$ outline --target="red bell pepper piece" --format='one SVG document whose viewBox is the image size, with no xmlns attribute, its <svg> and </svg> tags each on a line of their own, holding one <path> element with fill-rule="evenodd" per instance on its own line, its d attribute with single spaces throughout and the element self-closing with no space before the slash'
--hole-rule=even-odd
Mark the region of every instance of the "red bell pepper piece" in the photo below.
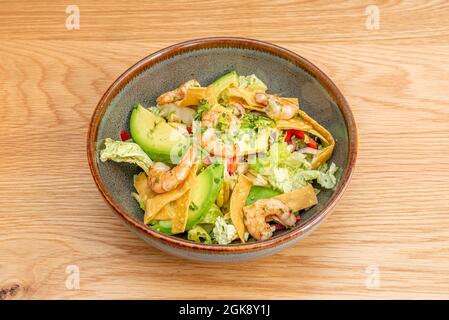
<svg viewBox="0 0 449 320">
<path fill-rule="evenodd" d="M 293 136 L 295 136 L 300 139 L 303 140 L 305 136 L 305 134 L 303 131 L 299 130 L 290 129 L 286 131 L 286 136 L 284 141 L 288 143 L 290 143 Z"/>
<path fill-rule="evenodd" d="M 229 174 L 230 175 L 232 176 L 234 174 L 237 169 L 238 165 L 237 157 L 235 156 L 232 158 L 231 158 L 227 165 L 227 170 Z"/>
<path fill-rule="evenodd" d="M 311 148 L 316 149 L 318 149 L 318 145 L 316 141 L 310 138 L 309 137 L 309 141 L 306 145 Z"/>
<path fill-rule="evenodd" d="M 291 141 L 291 137 L 292 139 L 293 134 L 292 130 L 288 130 L 287 129 L 286 134 L 284 141 L 288 143 L 292 142 Z"/>
<path fill-rule="evenodd" d="M 309 141 L 305 144 L 309 147 L 314 149 L 318 149 L 318 147 L 317 142 L 308 136 L 304 131 L 300 130 L 299 130 L 290 129 L 286 131 L 286 135 L 284 141 L 288 143 L 290 143 L 293 136 L 295 136 L 299 139 L 301 140 L 305 140 Z"/>
<path fill-rule="evenodd" d="M 129 140 L 131 137 L 130 133 L 127 131 L 123 129 L 122 129 L 120 133 L 121 140 L 124 142 L 125 141 Z"/>
</svg>

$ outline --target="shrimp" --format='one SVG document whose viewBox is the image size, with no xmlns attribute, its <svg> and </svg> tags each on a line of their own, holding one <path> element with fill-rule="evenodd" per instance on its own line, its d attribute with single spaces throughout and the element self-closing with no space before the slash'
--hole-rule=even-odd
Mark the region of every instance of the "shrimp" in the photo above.
<svg viewBox="0 0 449 320">
<path fill-rule="evenodd" d="M 268 199 L 260 199 L 251 205 L 243 208 L 244 216 L 244 222 L 249 234 L 259 241 L 271 238 L 273 231 L 270 225 L 265 220 L 270 217 L 284 226 L 287 227 L 295 225 L 296 221 L 296 217 L 284 203 L 279 200 L 272 198 Z"/>
<path fill-rule="evenodd" d="M 229 124 L 227 129 L 230 134 L 235 134 L 238 130 L 240 124 L 236 116 L 230 113 L 228 113 L 215 109 L 211 109 L 204 114 L 202 119 L 201 126 L 207 130 L 202 134 L 201 139 L 201 145 L 205 150 L 211 154 L 223 157 L 230 158 L 234 157 L 238 151 L 238 146 L 235 144 L 230 144 L 223 141 L 215 128 L 219 122 L 220 116 L 224 117 Z"/>
<path fill-rule="evenodd" d="M 296 114 L 300 108 L 296 104 L 291 101 L 287 99 L 278 97 L 276 96 L 263 93 L 256 93 L 255 96 L 255 100 L 256 102 L 265 106 L 265 111 L 269 117 L 279 120 L 287 120 L 293 118 Z"/>
<path fill-rule="evenodd" d="M 238 129 L 240 124 L 238 118 L 230 112 L 225 112 L 218 109 L 212 108 L 203 115 L 201 125 L 205 128 L 215 128 L 219 122 L 221 116 L 226 122 L 230 123 L 229 124 L 227 130 L 232 134 L 236 133 Z"/>
<path fill-rule="evenodd" d="M 220 156 L 226 158 L 233 158 L 237 154 L 238 150 L 238 145 L 234 144 L 228 144 L 223 141 L 217 134 L 216 128 L 209 128 L 201 135 L 201 145 L 205 150 L 211 154 L 216 156 Z"/>
<path fill-rule="evenodd" d="M 255 96 L 255 101 L 259 104 L 261 104 L 265 106 L 268 104 L 268 96 L 270 95 L 263 93 L 256 93 Z"/>
<path fill-rule="evenodd" d="M 158 193 L 162 193 L 170 191 L 174 189 L 181 183 L 186 179 L 194 162 L 196 158 L 196 146 L 191 146 L 177 165 L 171 169 L 163 163 L 155 163 L 149 171 L 148 178 L 148 185 L 154 192 Z"/>
<path fill-rule="evenodd" d="M 182 100 L 188 89 L 187 88 L 200 86 L 199 82 L 197 80 L 193 79 L 182 84 L 181 86 L 174 90 L 165 93 L 158 97 L 156 101 L 158 105 L 162 105 L 175 102 L 176 101 Z"/>
<path fill-rule="evenodd" d="M 241 116 L 245 114 L 246 112 L 245 108 L 239 103 L 237 102 L 230 105 L 230 106 L 232 110 L 234 115 L 239 116 Z"/>
</svg>

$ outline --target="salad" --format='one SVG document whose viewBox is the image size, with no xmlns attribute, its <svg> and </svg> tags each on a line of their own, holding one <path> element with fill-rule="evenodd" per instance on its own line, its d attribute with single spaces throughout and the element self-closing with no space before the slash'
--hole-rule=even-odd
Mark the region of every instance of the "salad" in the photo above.
<svg viewBox="0 0 449 320">
<path fill-rule="evenodd" d="M 305 210 L 317 204 L 317 193 L 322 189 L 333 189 L 337 183 L 336 174 L 339 168 L 333 163 L 327 163 L 333 152 L 335 141 L 330 133 L 301 109 L 297 98 L 282 97 L 267 92 L 268 88 L 256 75 L 242 76 L 234 71 L 226 74 L 207 86 L 202 86 L 197 80 L 189 80 L 172 91 L 167 92 L 158 97 L 155 105 L 145 107 L 139 104 L 134 107 L 130 116 L 129 129 L 121 131 L 121 140 L 104 139 L 104 147 L 100 151 L 100 160 L 132 163 L 144 170 L 133 177 L 135 192 L 131 193 L 144 213 L 144 223 L 152 229 L 170 235 L 177 235 L 199 243 L 225 245 L 234 242 L 262 241 L 271 238 L 276 230 L 290 228 L 297 224 Z"/>
</svg>

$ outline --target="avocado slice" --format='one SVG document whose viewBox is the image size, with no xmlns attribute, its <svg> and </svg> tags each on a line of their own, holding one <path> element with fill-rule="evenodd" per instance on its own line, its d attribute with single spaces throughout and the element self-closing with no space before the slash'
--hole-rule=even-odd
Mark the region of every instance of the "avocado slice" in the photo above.
<svg viewBox="0 0 449 320">
<path fill-rule="evenodd" d="M 236 71 L 232 71 L 222 76 L 209 85 L 209 88 L 212 88 L 214 94 L 217 98 L 218 100 L 219 96 L 223 91 L 224 90 L 229 87 L 237 87 L 239 82 L 238 81 L 238 75 Z"/>
<path fill-rule="evenodd" d="M 269 136 L 270 134 L 268 130 L 260 130 L 255 133 L 252 131 L 245 131 L 240 135 L 235 138 L 236 142 L 238 146 L 238 151 L 239 155 L 254 154 L 261 152 L 267 152 L 269 145 Z"/>
<path fill-rule="evenodd" d="M 211 164 L 198 175 L 192 187 L 192 192 L 187 223 L 186 230 L 190 230 L 200 219 L 203 215 L 207 213 L 213 204 L 214 204 L 223 183 L 224 164 Z M 152 228 L 156 230 L 171 235 L 172 223 L 169 219 L 163 221 L 158 221 L 150 226 Z"/>
<path fill-rule="evenodd" d="M 268 90 L 267 86 L 254 74 L 252 74 L 248 76 L 240 76 L 239 79 L 239 85 L 243 84 L 242 83 L 246 84 L 245 89 L 251 91 L 255 93 L 264 93 Z"/>
<path fill-rule="evenodd" d="M 132 138 L 150 157 L 153 161 L 160 161 L 168 163 L 173 163 L 170 156 L 174 154 L 174 158 L 179 159 L 182 154 L 187 147 L 188 143 L 188 138 L 180 129 L 170 125 L 161 117 L 154 114 L 154 113 L 139 104 L 133 109 L 130 120 L 130 130 Z"/>
<path fill-rule="evenodd" d="M 279 191 L 268 187 L 258 186 L 252 186 L 249 193 L 245 205 L 250 205 L 257 201 L 257 200 L 262 199 L 271 198 L 281 194 L 282 192 Z"/>
</svg>

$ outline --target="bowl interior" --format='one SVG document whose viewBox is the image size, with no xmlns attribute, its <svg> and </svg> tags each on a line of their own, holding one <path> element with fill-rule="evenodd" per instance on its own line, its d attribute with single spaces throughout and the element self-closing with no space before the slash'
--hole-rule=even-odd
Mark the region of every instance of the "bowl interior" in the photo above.
<svg viewBox="0 0 449 320">
<path fill-rule="evenodd" d="M 144 106 L 154 105 L 157 97 L 161 94 L 176 87 L 180 84 L 195 77 L 202 85 L 207 85 L 220 76 L 229 71 L 235 70 L 241 75 L 256 74 L 269 88 L 268 92 L 289 97 L 298 97 L 302 109 L 329 130 L 336 140 L 336 145 L 333 156 L 330 161 L 334 162 L 341 168 L 340 175 L 347 170 L 349 149 L 348 130 L 344 118 L 336 102 L 319 82 L 305 70 L 290 62 L 273 54 L 249 48 L 225 47 L 201 49 L 182 53 L 152 65 L 137 75 L 113 98 L 103 116 L 99 125 L 97 137 L 97 151 L 105 138 L 120 139 L 120 131 L 124 129 L 129 130 L 129 120 L 130 112 L 136 103 L 140 103 Z M 108 162 L 104 163 L 99 161 L 97 153 L 97 161 L 101 178 L 109 193 L 124 210 L 139 221 L 143 221 L 143 212 L 131 196 L 134 191 L 133 184 L 133 175 L 139 172 L 139 168 L 121 163 Z M 303 215 L 303 219 L 296 228 L 306 223 L 315 214 L 328 204 L 332 195 L 336 191 L 328 190 L 322 190 L 318 195 L 319 203 Z M 274 236 L 278 236 L 285 231 L 281 231 Z"/>
</svg>

